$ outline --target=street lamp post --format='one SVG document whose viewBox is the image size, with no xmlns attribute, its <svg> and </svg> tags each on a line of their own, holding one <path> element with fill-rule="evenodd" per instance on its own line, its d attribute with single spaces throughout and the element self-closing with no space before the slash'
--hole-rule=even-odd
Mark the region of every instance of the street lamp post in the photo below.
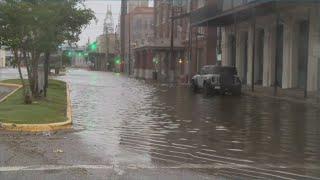
<svg viewBox="0 0 320 180">
<path fill-rule="evenodd" d="M 189 28 L 189 55 L 188 53 L 189 57 L 188 59 L 189 59 L 188 63 L 189 61 L 188 68 L 189 66 L 188 71 L 188 82 L 191 83 L 192 75 L 192 28 L 190 23 Z M 191 19 L 189 15 L 189 17 L 189 22 Z"/>
<path fill-rule="evenodd" d="M 195 41 L 196 46 L 195 50 L 196 64 L 196 71 L 199 72 L 199 68 L 198 65 L 199 67 L 198 56 L 198 32 L 196 35 L 196 43 Z"/>
<path fill-rule="evenodd" d="M 198 50 L 198 36 L 201 36 L 206 37 L 206 34 L 201 33 L 197 32 L 196 35 L 196 49 L 195 53 L 196 57 L 196 64 L 197 72 L 199 72 L 199 65 Z"/>
<path fill-rule="evenodd" d="M 128 74 L 130 77 L 131 73 L 131 15 L 129 12 L 129 21 L 128 25 L 129 23 L 128 27 L 129 25 L 128 32 L 129 39 L 128 54 Z"/>
</svg>

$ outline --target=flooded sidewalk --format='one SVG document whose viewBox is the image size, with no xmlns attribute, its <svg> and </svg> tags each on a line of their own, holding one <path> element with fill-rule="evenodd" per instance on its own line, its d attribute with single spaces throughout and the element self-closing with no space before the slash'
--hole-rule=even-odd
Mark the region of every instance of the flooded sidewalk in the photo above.
<svg viewBox="0 0 320 180">
<path fill-rule="evenodd" d="M 312 105 L 318 107 L 320 107 L 320 91 L 318 92 L 306 92 L 306 95 L 304 89 L 298 89 L 294 88 L 286 89 L 277 88 L 276 93 L 275 92 L 274 87 L 264 87 L 256 85 L 254 89 L 254 91 L 252 91 L 251 87 L 245 86 L 243 89 L 244 94 L 248 95 L 257 96 L 261 96 L 278 99 L 285 100 L 295 103 L 302 103 Z"/>
</svg>

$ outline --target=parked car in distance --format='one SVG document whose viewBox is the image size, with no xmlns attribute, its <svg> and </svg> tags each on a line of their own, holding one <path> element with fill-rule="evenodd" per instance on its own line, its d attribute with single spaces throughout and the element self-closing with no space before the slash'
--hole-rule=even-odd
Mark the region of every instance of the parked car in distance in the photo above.
<svg viewBox="0 0 320 180">
<path fill-rule="evenodd" d="M 227 94 L 231 93 L 233 95 L 241 95 L 241 81 L 237 74 L 237 71 L 235 67 L 230 66 L 226 66 L 206 65 L 208 66 L 203 66 L 198 74 L 192 77 L 191 83 L 191 87 L 194 92 L 199 92 L 197 91 L 202 90 L 204 95 L 208 95 L 212 93 L 219 94 Z"/>
</svg>

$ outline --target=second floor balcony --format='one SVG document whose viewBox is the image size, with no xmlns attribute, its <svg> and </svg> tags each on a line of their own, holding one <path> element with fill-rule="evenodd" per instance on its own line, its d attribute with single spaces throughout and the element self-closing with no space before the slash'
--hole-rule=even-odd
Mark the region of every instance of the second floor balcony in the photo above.
<svg viewBox="0 0 320 180">
<path fill-rule="evenodd" d="M 214 1 L 214 3 L 209 3 L 212 1 L 208 0 L 208 3 L 203 7 L 196 10 L 191 13 L 191 25 L 196 26 L 204 26 L 208 24 L 218 26 L 222 26 L 232 24 L 237 17 L 237 21 L 245 20 L 252 17 L 253 11 L 254 10 L 255 15 L 261 15 L 266 13 L 271 12 L 274 7 L 274 0 L 222 0 Z"/>
</svg>

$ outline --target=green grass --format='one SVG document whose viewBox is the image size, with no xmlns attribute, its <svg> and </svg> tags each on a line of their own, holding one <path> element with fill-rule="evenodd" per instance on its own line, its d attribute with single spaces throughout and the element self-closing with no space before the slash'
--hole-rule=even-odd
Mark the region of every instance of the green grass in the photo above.
<svg viewBox="0 0 320 180">
<path fill-rule="evenodd" d="M 61 81 L 55 80 L 49 80 L 49 86 L 47 95 L 47 99 L 36 100 L 34 99 L 32 105 L 27 105 L 23 103 L 22 89 L 19 90 L 12 95 L 7 99 L 4 102 L 0 103 L 0 122 L 4 123 L 27 124 L 42 124 L 49 123 L 62 122 L 67 120 L 66 114 L 67 104 L 66 87 L 66 83 Z M 1 82 L 8 83 L 13 83 L 20 84 L 20 80 L 13 79 L 15 80 L 6 80 Z"/>
</svg>

